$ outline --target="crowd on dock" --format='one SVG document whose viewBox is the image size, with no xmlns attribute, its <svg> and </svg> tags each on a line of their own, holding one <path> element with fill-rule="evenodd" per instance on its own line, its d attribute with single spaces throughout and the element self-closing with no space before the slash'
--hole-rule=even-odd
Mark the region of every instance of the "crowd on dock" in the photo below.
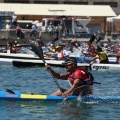
<svg viewBox="0 0 120 120">
<path fill-rule="evenodd" d="M 46 45 L 42 42 L 43 44 L 40 43 L 40 47 L 41 45 L 44 51 L 45 56 L 51 57 L 55 57 L 53 58 L 60 60 L 64 60 L 69 56 L 79 57 L 82 56 L 87 56 L 91 57 L 91 64 L 93 60 L 94 62 L 94 58 L 95 60 L 96 58 L 98 63 L 103 63 L 108 64 L 109 62 L 108 57 L 111 56 L 115 57 L 117 58 L 116 63 L 119 63 L 120 53 L 120 44 L 118 43 L 115 44 L 111 43 L 101 43 L 99 40 L 99 43 L 97 38 L 95 41 L 95 37 L 92 37 L 96 35 L 96 33 L 94 33 L 94 34 L 90 39 L 88 42 L 79 43 L 81 42 L 77 41 L 77 38 L 75 38 L 69 41 L 64 43 L 64 45 L 62 45 L 62 41 L 60 44 L 58 39 L 56 42 Z"/>
<path fill-rule="evenodd" d="M 96 32 L 94 32 L 94 33 L 90 38 L 88 42 L 84 42 L 80 43 L 81 42 L 76 39 L 78 38 L 73 38 L 73 39 L 68 41 L 64 41 L 62 44 L 63 40 L 60 40 L 58 36 L 51 42 L 46 44 L 40 39 L 36 39 L 36 40 L 42 47 L 44 51 L 45 56 L 51 58 L 49 57 L 54 58 L 60 60 L 64 60 L 69 56 L 73 56 L 78 57 L 83 56 L 87 56 L 91 57 L 91 61 L 93 61 L 95 59 L 99 59 L 98 64 L 101 60 L 102 62 L 100 63 L 109 63 L 108 58 L 108 56 L 112 55 L 117 58 L 116 64 L 117 63 L 119 63 L 120 51 L 120 44 L 118 43 L 110 43 L 112 42 L 105 43 L 101 42 L 103 36 L 102 36 Z M 17 49 L 13 50 L 13 48 L 17 48 L 18 42 L 19 41 L 15 40 L 7 46 L 7 50 L 9 48 L 11 53 L 17 53 L 18 51 Z M 5 50 L 2 52 L 6 52 L 6 50 Z M 35 34 L 34 32 L 33 30 L 33 34 Z"/>
<path fill-rule="evenodd" d="M 86 43 L 82 42 L 84 43 L 79 44 L 79 43 L 77 40 L 77 36 L 73 36 L 75 37 L 70 41 L 67 42 L 63 45 L 56 44 L 59 40 L 62 34 L 62 37 L 67 37 L 67 31 L 65 31 L 65 28 L 63 28 L 62 24 L 58 24 L 55 28 L 51 22 L 49 25 L 45 27 L 45 32 L 49 33 L 50 36 L 55 36 L 55 38 L 51 44 L 47 45 L 43 44 L 45 43 L 40 44 L 44 50 L 44 53 L 46 57 L 53 57 L 56 59 L 61 60 L 65 60 L 68 56 L 72 55 L 77 56 L 82 56 L 80 55 L 86 56 L 90 56 L 91 58 L 91 64 L 94 59 L 98 59 L 98 62 L 101 63 L 109 63 L 108 59 L 108 55 L 114 54 L 114 55 L 117 59 L 116 63 L 119 63 L 120 50 L 119 49 L 120 43 L 114 44 L 113 45 L 109 39 L 108 44 L 107 43 L 101 44 L 101 42 L 104 38 L 104 34 L 98 30 L 99 31 L 95 32 L 92 34 L 91 35 L 88 42 Z M 24 38 L 24 34 L 23 34 L 20 26 L 17 21 L 17 16 L 14 14 L 12 17 L 12 25 L 11 27 L 9 23 L 6 24 L 6 29 L 9 30 L 12 28 L 17 30 L 16 31 L 17 39 L 19 39 Z M 35 40 L 38 38 L 36 38 L 38 30 L 38 27 L 34 22 L 31 27 L 30 40 Z M 8 44 L 7 49 L 9 49 L 11 53 L 17 53 L 18 51 L 16 43 L 9 43 L 9 46 Z M 2 51 L 5 52 L 7 52 L 7 50 Z M 41 35 L 40 38 L 41 40 Z"/>
</svg>

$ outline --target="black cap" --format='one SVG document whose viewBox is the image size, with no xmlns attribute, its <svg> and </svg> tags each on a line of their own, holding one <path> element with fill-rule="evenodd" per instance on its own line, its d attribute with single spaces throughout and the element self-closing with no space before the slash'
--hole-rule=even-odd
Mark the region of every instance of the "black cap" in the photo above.
<svg viewBox="0 0 120 120">
<path fill-rule="evenodd" d="M 68 64 L 73 64 L 71 63 L 77 64 L 77 61 L 75 57 L 68 57 L 63 64 L 67 65 Z"/>
<path fill-rule="evenodd" d="M 102 48 L 99 46 L 97 46 L 97 51 L 102 51 Z"/>
</svg>

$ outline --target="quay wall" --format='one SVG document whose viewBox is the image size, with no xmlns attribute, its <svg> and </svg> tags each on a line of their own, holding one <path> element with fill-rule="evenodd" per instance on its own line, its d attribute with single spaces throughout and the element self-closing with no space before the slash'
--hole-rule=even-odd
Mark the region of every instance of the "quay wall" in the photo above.
<svg viewBox="0 0 120 120">
<path fill-rule="evenodd" d="M 29 43 L 31 30 L 22 30 L 23 34 L 24 34 L 24 38 L 20 39 L 17 39 L 16 30 L 9 30 L 11 31 L 4 30 L 0 30 L 0 37 L 1 35 L 5 37 L 5 39 L 0 38 L 0 46 L 6 45 L 8 41 L 9 42 L 13 42 L 11 41 L 16 40 L 20 43 L 18 44 L 23 44 L 28 45 Z M 54 36 L 51 36 L 47 33 L 41 33 L 41 39 L 42 39 L 44 43 L 51 42 L 53 39 L 54 41 Z M 84 42 L 90 41 L 88 40 L 91 38 L 88 38 L 90 37 L 86 38 L 82 37 L 84 38 L 77 38 L 77 41 Z M 63 42 L 70 40 L 74 39 L 72 38 L 74 37 L 68 37 L 66 38 L 59 38 L 64 41 Z M 111 39 L 110 35 L 109 37 L 113 43 L 116 42 L 120 42 L 120 39 L 114 39 L 116 40 Z M 105 36 L 104 40 L 100 41 L 103 42 L 108 42 L 108 36 Z M 39 39 L 40 34 L 38 32 L 36 38 L 37 39 Z M 32 40 L 34 40 L 33 38 Z"/>
</svg>

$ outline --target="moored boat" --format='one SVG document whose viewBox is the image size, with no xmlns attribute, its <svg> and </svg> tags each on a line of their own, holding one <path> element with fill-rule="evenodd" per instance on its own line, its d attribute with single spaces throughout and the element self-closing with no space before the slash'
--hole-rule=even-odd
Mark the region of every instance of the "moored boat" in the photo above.
<svg viewBox="0 0 120 120">
<path fill-rule="evenodd" d="M 19 53 L 0 53 L 0 65 L 6 65 L 11 64 L 12 66 L 12 61 L 14 64 L 16 66 L 23 66 L 21 65 L 25 66 L 28 66 L 41 65 L 41 62 L 38 56 L 32 51 L 28 48 L 22 47 L 20 48 L 19 49 Z M 75 57 L 76 57 L 76 58 L 79 64 L 80 63 L 84 63 L 84 62 L 89 64 L 91 61 L 91 57 L 87 56 L 78 56 L 80 57 L 76 56 L 72 56 Z M 50 60 L 50 62 L 48 63 L 55 65 L 61 66 L 61 61 L 55 59 L 58 57 L 52 58 L 45 57 L 46 60 Z M 116 62 L 116 58 L 114 57 L 109 57 L 110 64 L 115 64 Z M 54 59 L 57 61 L 51 61 L 51 59 L 54 60 Z M 17 62 L 15 62 L 13 61 L 17 61 Z M 19 62 L 18 64 L 18 60 Z"/>
<path fill-rule="evenodd" d="M 21 46 L 20 51 L 19 53 L 0 53 L 0 65 L 6 65 L 11 64 L 12 66 L 12 64 L 17 67 L 21 66 L 25 67 L 26 66 L 30 67 L 29 66 L 43 65 L 41 60 L 40 59 L 34 52 L 27 48 L 23 47 L 22 48 Z M 63 66 L 62 63 L 63 61 L 64 63 L 64 60 L 60 61 L 55 59 L 58 57 L 52 58 L 45 57 L 46 60 L 48 60 L 47 62 L 52 65 L 57 66 Z M 85 56 L 78 56 L 80 57 L 74 56 L 77 60 L 79 64 L 80 63 L 84 64 L 84 62 L 89 64 L 91 61 L 91 57 L 87 56 L 89 57 Z M 115 64 L 116 62 L 116 58 L 114 57 L 109 57 L 110 64 Z"/>
<path fill-rule="evenodd" d="M 0 65 L 12 65 L 12 61 L 17 60 L 32 60 L 35 61 L 33 60 L 38 61 L 41 60 L 39 58 L 34 52 L 27 48 L 23 47 L 22 48 L 21 46 L 20 51 L 19 53 L 0 53 Z M 51 58 L 47 58 L 45 59 L 49 59 Z"/>
<path fill-rule="evenodd" d="M 78 63 L 78 65 L 77 63 L 78 67 L 86 66 L 87 67 L 91 69 L 89 70 L 106 70 L 104 71 L 109 70 L 120 70 L 120 64 L 92 64 L 90 67 L 90 64 L 86 63 Z M 14 66 L 19 67 L 28 67 L 37 65 L 38 66 L 44 66 L 44 64 L 42 60 L 34 61 L 36 60 L 15 60 L 12 62 Z M 64 63 L 63 65 L 64 61 L 52 60 L 46 60 L 46 64 L 47 63 L 52 66 L 61 67 L 65 67 Z"/>
</svg>

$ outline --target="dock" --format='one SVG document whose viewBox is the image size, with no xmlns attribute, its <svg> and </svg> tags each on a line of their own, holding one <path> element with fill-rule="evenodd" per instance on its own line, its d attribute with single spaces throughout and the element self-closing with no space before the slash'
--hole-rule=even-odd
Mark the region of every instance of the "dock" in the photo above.
<svg viewBox="0 0 120 120">
<path fill-rule="evenodd" d="M 25 45 L 29 45 L 30 35 L 31 30 L 29 29 L 22 29 L 23 35 L 24 33 L 24 38 L 20 39 L 17 39 L 16 30 L 12 29 L 13 30 L 8 31 L 4 29 L 0 30 L 0 37 L 1 35 L 4 36 L 5 39 L 1 38 L 0 39 L 0 46 L 4 46 L 7 45 L 8 42 L 13 42 L 11 41 L 17 40 L 19 44 Z M 42 32 L 41 34 L 38 32 L 36 38 L 37 39 L 39 39 L 40 35 L 41 35 L 41 39 L 42 39 L 44 43 L 49 42 L 51 42 L 54 38 L 54 36 L 49 35 L 49 33 Z M 80 39 L 78 36 L 77 41 L 80 42 L 88 42 L 90 38 L 88 37 L 89 38 L 82 37 L 84 38 L 80 37 Z M 64 41 L 62 42 L 68 41 L 73 39 L 75 37 L 63 37 L 59 38 Z M 111 39 L 111 37 L 109 37 L 109 40 L 110 38 L 111 42 L 115 43 L 116 42 L 120 42 L 120 39 Z M 102 41 L 101 39 L 101 42 L 110 42 L 108 41 L 108 37 L 106 35 L 105 37 Z"/>
</svg>

